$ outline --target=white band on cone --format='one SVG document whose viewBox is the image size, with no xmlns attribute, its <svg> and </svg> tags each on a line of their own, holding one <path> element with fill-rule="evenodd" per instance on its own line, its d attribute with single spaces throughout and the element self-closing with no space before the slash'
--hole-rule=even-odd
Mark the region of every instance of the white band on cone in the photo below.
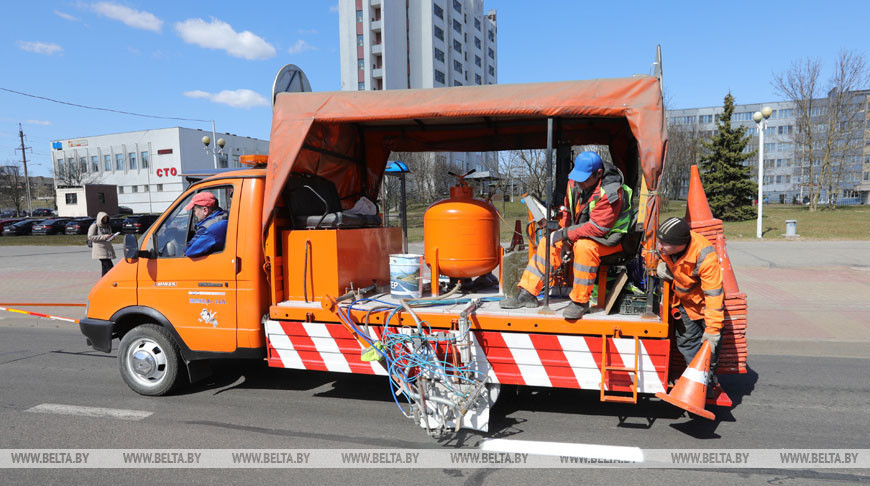
<svg viewBox="0 0 870 486">
<path fill-rule="evenodd" d="M 681 377 L 686 378 L 692 381 L 706 385 L 707 381 L 707 373 L 703 371 L 697 369 L 691 368 L 687 368 Z"/>
</svg>

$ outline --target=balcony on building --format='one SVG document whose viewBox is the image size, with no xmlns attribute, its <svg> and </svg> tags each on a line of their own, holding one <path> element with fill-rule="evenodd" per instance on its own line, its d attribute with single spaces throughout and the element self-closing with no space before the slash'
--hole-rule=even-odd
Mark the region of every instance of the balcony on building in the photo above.
<svg viewBox="0 0 870 486">
<path fill-rule="evenodd" d="M 372 19 L 371 24 L 370 22 L 370 27 L 373 32 L 381 32 L 382 28 L 382 22 L 379 18 L 378 20 Z"/>
</svg>

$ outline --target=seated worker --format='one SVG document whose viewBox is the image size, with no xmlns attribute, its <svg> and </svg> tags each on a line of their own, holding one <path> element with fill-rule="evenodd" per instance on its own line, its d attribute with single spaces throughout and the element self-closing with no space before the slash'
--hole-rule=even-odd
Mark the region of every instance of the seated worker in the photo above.
<svg viewBox="0 0 870 486">
<path fill-rule="evenodd" d="M 563 212 L 560 222 L 560 228 L 551 234 L 551 247 L 549 253 L 552 269 L 562 265 L 563 246 L 568 245 L 564 250 L 573 250 L 573 286 L 569 295 L 571 302 L 562 313 L 566 319 L 578 319 L 589 312 L 589 301 L 598 270 L 601 257 L 622 251 L 621 238 L 629 229 L 631 217 L 631 189 L 624 185 L 622 175 L 613 164 L 605 164 L 595 152 L 586 151 L 578 155 L 569 176 L 564 206 L 570 209 Z M 520 289 L 518 296 L 506 298 L 500 302 L 500 307 L 507 309 L 538 306 L 537 296 L 544 283 L 547 250 L 541 239 L 536 254 L 529 263 L 518 285 Z"/>
<path fill-rule="evenodd" d="M 717 385 L 717 381 L 713 373 L 717 366 L 720 341 L 720 331 L 723 325 L 724 315 L 724 291 L 719 259 L 715 249 L 707 239 L 699 234 L 691 231 L 688 224 L 681 218 L 670 218 L 661 224 L 658 230 L 657 248 L 662 260 L 656 269 L 659 277 L 672 282 L 673 298 L 672 302 L 679 307 L 682 315 L 682 322 L 676 325 L 676 343 L 687 364 L 691 362 L 705 339 L 711 343 L 710 372 L 708 376 L 708 392 Z"/>
<path fill-rule="evenodd" d="M 210 192 L 202 192 L 195 194 L 192 200 L 184 209 L 188 210 L 193 209 L 196 222 L 196 233 L 187 244 L 184 253 L 186 257 L 197 257 L 223 250 L 225 242 L 227 229 L 227 212 L 218 206 L 215 196 Z"/>
</svg>

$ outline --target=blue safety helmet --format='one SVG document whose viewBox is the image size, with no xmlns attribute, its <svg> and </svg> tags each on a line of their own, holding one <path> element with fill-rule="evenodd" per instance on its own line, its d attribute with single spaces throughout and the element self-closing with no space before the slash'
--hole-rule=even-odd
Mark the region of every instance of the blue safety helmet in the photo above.
<svg viewBox="0 0 870 486">
<path fill-rule="evenodd" d="M 590 151 L 584 151 L 577 156 L 575 160 L 573 169 L 569 175 L 569 179 L 579 182 L 584 182 L 596 171 L 603 168 L 603 161 L 597 153 Z"/>
</svg>

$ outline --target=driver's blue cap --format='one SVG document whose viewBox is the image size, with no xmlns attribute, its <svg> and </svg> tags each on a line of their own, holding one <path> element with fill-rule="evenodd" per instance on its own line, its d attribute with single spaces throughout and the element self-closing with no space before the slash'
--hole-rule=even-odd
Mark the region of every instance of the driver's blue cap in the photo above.
<svg viewBox="0 0 870 486">
<path fill-rule="evenodd" d="M 573 168 L 569 175 L 569 179 L 579 182 L 584 182 L 596 171 L 603 168 L 603 161 L 597 153 L 590 151 L 584 151 L 576 157 Z"/>
</svg>

